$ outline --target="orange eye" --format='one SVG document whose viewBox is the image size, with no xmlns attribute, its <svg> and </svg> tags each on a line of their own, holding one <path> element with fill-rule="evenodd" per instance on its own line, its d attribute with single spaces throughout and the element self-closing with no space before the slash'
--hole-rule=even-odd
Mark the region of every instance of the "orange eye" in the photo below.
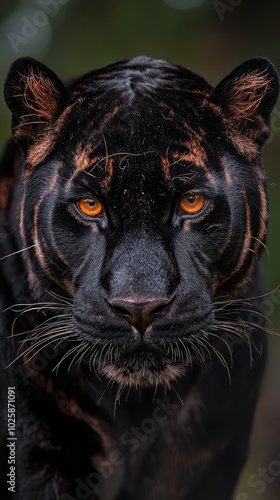
<svg viewBox="0 0 280 500">
<path fill-rule="evenodd" d="M 201 194 L 197 193 L 190 193 L 186 195 L 181 199 L 180 203 L 180 207 L 182 210 L 184 212 L 191 215 L 195 214 L 202 210 L 203 206 L 204 207 L 206 202 L 206 198 Z"/>
<path fill-rule="evenodd" d="M 102 204 L 97 198 L 89 196 L 85 196 L 85 197 L 80 198 L 77 203 L 78 207 L 83 214 L 90 217 L 95 217 L 101 214 L 103 210 L 103 206 Z"/>
</svg>

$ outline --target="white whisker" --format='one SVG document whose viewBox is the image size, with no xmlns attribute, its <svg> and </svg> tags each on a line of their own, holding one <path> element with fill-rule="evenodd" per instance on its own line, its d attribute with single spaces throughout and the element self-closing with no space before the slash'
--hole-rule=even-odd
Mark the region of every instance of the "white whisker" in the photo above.
<svg viewBox="0 0 280 500">
<path fill-rule="evenodd" d="M 32 245 L 31 245 L 22 249 L 18 250 L 7 255 L 0 258 L 0 261 L 23 252 L 35 247 L 36 245 L 34 244 Z"/>
</svg>

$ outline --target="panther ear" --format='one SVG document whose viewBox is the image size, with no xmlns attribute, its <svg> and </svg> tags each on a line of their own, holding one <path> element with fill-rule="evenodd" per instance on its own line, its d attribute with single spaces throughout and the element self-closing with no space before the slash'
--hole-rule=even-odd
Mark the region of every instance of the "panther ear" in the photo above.
<svg viewBox="0 0 280 500">
<path fill-rule="evenodd" d="M 4 91 L 6 102 L 13 115 L 13 132 L 15 140 L 30 142 L 34 141 L 38 133 L 41 132 L 58 117 L 61 112 L 67 105 L 70 96 L 69 92 L 59 79 L 49 68 L 30 57 L 22 57 L 14 62 L 11 67 L 5 82 Z"/>
<path fill-rule="evenodd" d="M 214 90 L 212 96 L 214 101 L 222 107 L 227 113 L 234 129 L 262 143 L 268 138 L 270 131 L 270 122 L 269 118 L 278 96 L 279 90 L 279 78 L 275 68 L 266 58 L 253 58 L 240 65 L 220 82 Z"/>
</svg>

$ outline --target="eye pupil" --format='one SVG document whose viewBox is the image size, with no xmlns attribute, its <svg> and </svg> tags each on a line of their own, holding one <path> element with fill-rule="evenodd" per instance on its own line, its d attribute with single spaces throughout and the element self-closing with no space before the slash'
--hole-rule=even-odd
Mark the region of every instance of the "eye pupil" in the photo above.
<svg viewBox="0 0 280 500">
<path fill-rule="evenodd" d="M 193 204 L 194 202 L 195 204 L 196 198 L 194 195 L 189 195 L 191 196 L 187 197 L 186 198 L 187 203 Z"/>
</svg>

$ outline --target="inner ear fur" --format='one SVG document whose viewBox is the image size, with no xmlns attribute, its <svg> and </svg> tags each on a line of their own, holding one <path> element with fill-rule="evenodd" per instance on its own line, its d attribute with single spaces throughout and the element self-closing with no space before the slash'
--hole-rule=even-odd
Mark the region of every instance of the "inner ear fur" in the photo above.
<svg viewBox="0 0 280 500">
<path fill-rule="evenodd" d="M 15 61 L 11 67 L 5 82 L 4 91 L 6 102 L 13 115 L 13 128 L 14 138 L 21 139 L 31 140 L 35 138 L 39 130 L 41 131 L 44 127 L 54 121 L 57 117 L 67 105 L 70 98 L 70 93 L 55 74 L 55 73 L 41 63 L 29 57 L 24 57 Z"/>
<path fill-rule="evenodd" d="M 270 61 L 264 58 L 253 58 L 240 65 L 220 82 L 214 90 L 212 96 L 214 101 L 222 107 L 226 112 L 233 127 L 246 135 L 264 142 L 267 138 L 270 132 L 269 121 L 270 115 L 278 97 L 279 89 L 279 79 L 277 71 Z"/>
</svg>

